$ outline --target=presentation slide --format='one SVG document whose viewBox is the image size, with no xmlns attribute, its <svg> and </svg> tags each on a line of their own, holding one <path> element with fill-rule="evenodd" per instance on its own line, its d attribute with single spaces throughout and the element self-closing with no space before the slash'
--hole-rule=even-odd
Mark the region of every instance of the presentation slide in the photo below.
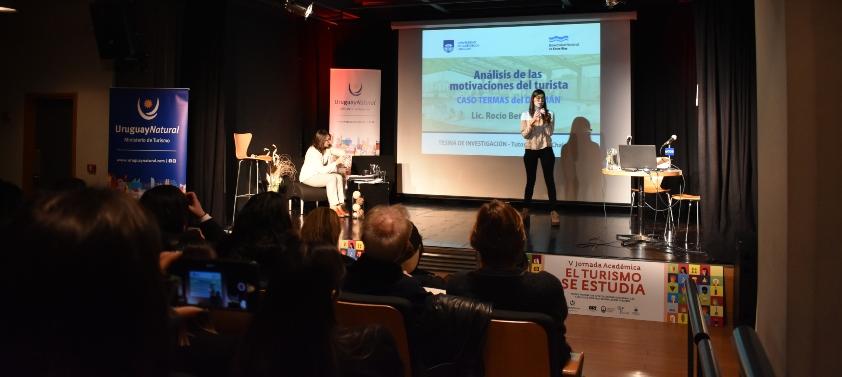
<svg viewBox="0 0 842 377">
<path fill-rule="evenodd" d="M 393 29 L 399 30 L 396 160 L 399 166 L 398 193 L 414 195 L 523 200 L 527 178 L 524 165 L 525 140 L 520 133 L 520 119 L 529 109 L 530 96 L 536 88 L 545 91 L 547 108 L 554 116 L 553 145 L 555 160 L 552 172 L 559 201 L 625 203 L 629 201 L 629 177 L 604 177 L 601 172 L 608 149 L 623 143 L 631 131 L 630 21 L 637 16 L 632 13 L 599 14 L 483 20 L 444 20 L 431 23 L 394 23 Z M 533 200 L 547 200 L 549 195 L 543 180 L 543 168 L 539 167 Z"/>
<path fill-rule="evenodd" d="M 601 49 L 600 22 L 589 23 L 423 30 L 421 54 L 421 150 L 423 154 L 491 156 L 523 156 L 524 140 L 520 133 L 521 114 L 528 111 L 531 93 L 538 88 L 546 93 L 546 108 L 554 114 L 555 124 L 553 142 L 556 155 L 560 155 L 562 146 L 568 142 L 571 132 L 585 138 L 589 132 L 592 141 L 601 145 L 600 130 Z"/>
</svg>

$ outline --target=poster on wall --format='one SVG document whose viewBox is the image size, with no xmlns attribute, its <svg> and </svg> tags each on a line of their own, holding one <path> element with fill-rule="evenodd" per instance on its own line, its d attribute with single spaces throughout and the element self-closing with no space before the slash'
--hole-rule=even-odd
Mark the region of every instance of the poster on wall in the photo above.
<svg viewBox="0 0 842 377">
<path fill-rule="evenodd" d="M 634 261 L 552 255 L 530 254 L 530 268 L 531 272 L 547 271 L 560 279 L 565 292 L 569 314 L 575 314 L 655 321 L 664 321 L 665 298 L 665 287 L 663 283 L 665 268 L 664 264 L 656 262 Z"/>
<path fill-rule="evenodd" d="M 348 155 L 379 155 L 380 147 L 380 110 L 381 76 L 380 70 L 360 69 L 330 69 L 330 80 L 329 131 L 333 137 L 334 147 L 344 149 Z"/>
<path fill-rule="evenodd" d="M 111 88 L 109 110 L 109 141 L 108 172 L 111 187 L 138 197 L 147 189 L 163 184 L 170 184 L 186 190 L 187 147 L 187 124 L 189 89 L 125 88 Z"/>
</svg>

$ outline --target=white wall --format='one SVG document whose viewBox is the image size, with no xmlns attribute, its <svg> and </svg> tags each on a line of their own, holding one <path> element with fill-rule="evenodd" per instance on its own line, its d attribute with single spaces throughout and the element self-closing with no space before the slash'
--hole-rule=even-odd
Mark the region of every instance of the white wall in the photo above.
<svg viewBox="0 0 842 377">
<path fill-rule="evenodd" d="M 99 58 L 87 0 L 34 0 L 20 3 L 21 7 L 20 13 L 0 15 L 0 46 L 4 46 L 0 62 L 0 136 L 0 179 L 22 185 L 22 169 L 24 106 L 26 94 L 55 93 L 77 93 L 76 176 L 92 184 L 102 184 L 106 183 L 107 163 L 107 138 L 108 90 L 112 83 L 113 72 L 109 64 Z M 87 175 L 86 166 L 89 162 L 97 165 L 96 175 Z"/>
<path fill-rule="evenodd" d="M 755 5 L 757 49 L 759 209 L 759 270 L 757 320 L 757 331 L 778 376 L 813 376 L 838 374 L 838 364 L 842 357 L 840 318 L 842 314 L 842 282 L 837 271 L 842 264 L 842 247 L 836 237 L 842 233 L 842 201 L 839 196 L 841 179 L 835 169 L 838 159 L 842 120 L 840 112 L 842 79 L 838 66 L 842 60 L 842 28 L 837 18 L 842 12 L 842 3 L 813 0 L 756 0 Z"/>
</svg>

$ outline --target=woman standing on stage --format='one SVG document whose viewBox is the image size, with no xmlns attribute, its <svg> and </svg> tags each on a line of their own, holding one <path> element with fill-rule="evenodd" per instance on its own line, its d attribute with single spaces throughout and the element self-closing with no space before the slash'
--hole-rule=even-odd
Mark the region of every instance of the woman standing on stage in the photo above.
<svg viewBox="0 0 842 377">
<path fill-rule="evenodd" d="M 304 184 L 314 187 L 325 187 L 329 203 L 332 209 L 341 217 L 345 217 L 349 215 L 344 208 L 345 197 L 344 192 L 344 172 L 345 168 L 338 159 L 339 154 L 335 154 L 332 148 L 332 138 L 329 132 L 323 129 L 319 129 L 316 133 L 313 138 L 312 144 L 306 152 L 304 162 L 299 175 L 299 181 Z"/>
<path fill-rule="evenodd" d="M 522 213 L 525 222 L 528 222 L 528 209 L 531 204 L 536 179 L 537 165 L 540 160 L 549 199 L 549 204 L 552 226 L 559 226 L 560 218 L 556 208 L 556 190 L 553 173 L 555 161 L 555 157 L 552 147 L 552 136 L 554 129 L 554 114 L 547 109 L 545 101 L 545 94 L 543 90 L 537 89 L 531 95 L 529 110 L 521 115 L 520 127 L 521 133 L 525 140 L 524 164 L 526 172 L 526 184 L 524 194 L 524 206 Z"/>
</svg>

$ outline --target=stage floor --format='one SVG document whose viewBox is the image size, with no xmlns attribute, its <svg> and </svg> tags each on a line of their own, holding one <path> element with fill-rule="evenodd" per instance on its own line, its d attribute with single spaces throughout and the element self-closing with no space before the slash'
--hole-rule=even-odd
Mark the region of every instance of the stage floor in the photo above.
<svg viewBox="0 0 842 377">
<path fill-rule="evenodd" d="M 696 250 L 696 246 L 693 242 L 685 249 L 683 228 L 679 228 L 680 242 L 667 243 L 663 242 L 642 243 L 624 247 L 616 238 L 616 234 L 630 234 L 630 225 L 637 227 L 636 217 L 632 217 L 632 224 L 628 214 L 589 209 L 560 210 L 561 222 L 559 227 L 551 227 L 549 213 L 545 211 L 533 210 L 529 227 L 526 251 L 547 254 L 669 262 L 676 261 L 698 263 L 708 262 L 707 254 Z M 412 221 L 415 223 L 423 237 L 425 246 L 444 248 L 471 249 L 469 237 L 480 203 L 473 205 L 436 205 L 404 203 L 410 212 Z M 654 233 L 659 237 L 663 237 L 664 224 L 661 220 L 657 225 L 646 227 L 646 233 Z M 646 223 L 651 224 L 653 220 L 650 213 L 643 212 Z M 695 238 L 695 229 L 691 226 L 691 239 Z"/>
<path fill-rule="evenodd" d="M 615 209 L 604 210 L 599 206 L 583 208 L 560 208 L 561 226 L 551 228 L 549 212 L 533 209 L 528 230 L 527 252 L 576 256 L 666 262 L 709 263 L 708 255 L 695 244 L 695 225 L 690 225 L 690 244 L 684 244 L 684 226 L 679 226 L 672 243 L 664 242 L 653 242 L 624 246 L 617 239 L 617 234 L 629 234 L 631 225 L 637 230 L 637 216 L 630 217 L 628 212 Z M 437 203 L 404 201 L 413 221 L 419 229 L 424 241 L 425 248 L 450 249 L 470 251 L 469 237 L 480 202 L 445 202 Z M 663 239 L 664 229 L 663 218 L 653 226 L 653 212 L 644 210 L 645 232 Z M 359 239 L 359 220 L 347 220 L 342 239 Z"/>
</svg>

